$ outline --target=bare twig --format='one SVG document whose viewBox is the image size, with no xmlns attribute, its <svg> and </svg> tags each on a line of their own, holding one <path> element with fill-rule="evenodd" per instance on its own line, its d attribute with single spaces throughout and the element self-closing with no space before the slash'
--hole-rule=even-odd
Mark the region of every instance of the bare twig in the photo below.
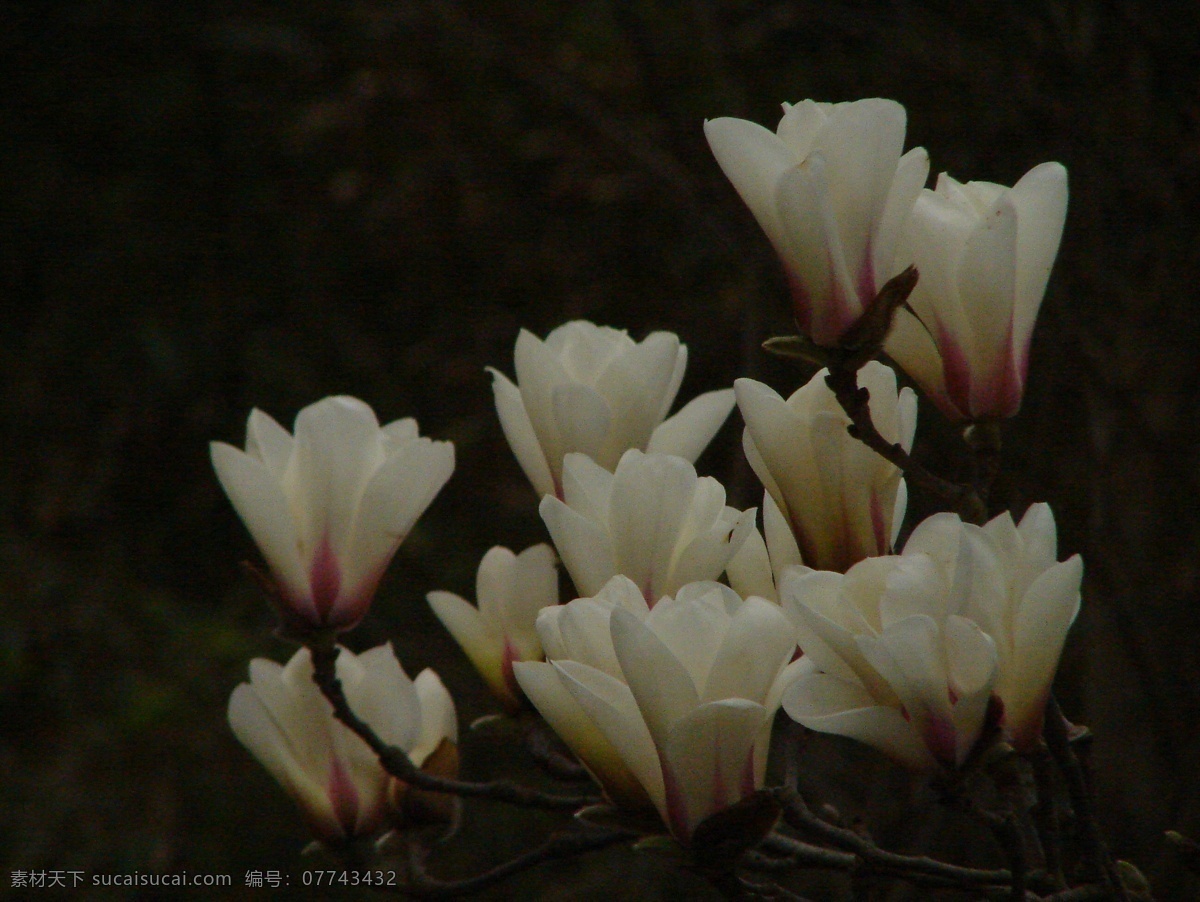
<svg viewBox="0 0 1200 902">
<path fill-rule="evenodd" d="M 414 898 L 444 898 L 461 897 L 487 889 L 514 875 L 549 861 L 573 857 L 612 846 L 633 838 L 632 834 L 616 831 L 554 833 L 541 846 L 474 877 L 456 881 L 445 881 L 432 877 L 425 868 L 426 849 L 415 844 L 409 846 L 409 883 L 398 888 L 399 892 Z"/>
<path fill-rule="evenodd" d="M 1051 694 L 1047 703 L 1044 718 L 1044 737 L 1048 748 L 1063 776 L 1084 844 L 1084 854 L 1092 872 L 1092 877 L 1107 887 L 1114 899 L 1129 902 L 1129 897 L 1121 882 L 1099 827 L 1092 801 L 1091 790 L 1083 769 L 1071 745 L 1067 722 L 1055 697 Z"/>
</svg>

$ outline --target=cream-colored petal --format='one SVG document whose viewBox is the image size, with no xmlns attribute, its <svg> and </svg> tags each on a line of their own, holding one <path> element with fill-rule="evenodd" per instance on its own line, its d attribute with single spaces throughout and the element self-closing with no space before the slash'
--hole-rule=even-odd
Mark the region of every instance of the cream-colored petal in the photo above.
<svg viewBox="0 0 1200 902">
<path fill-rule="evenodd" d="M 267 414 L 256 408 L 251 413 L 247 425 L 246 453 L 260 461 L 277 481 L 281 481 L 292 453 L 294 442 L 291 434 Z"/>
<path fill-rule="evenodd" d="M 434 613 L 467 655 L 475 668 L 488 683 L 494 693 L 504 696 L 508 693 L 502 670 L 504 652 L 503 637 L 485 623 L 476 608 L 458 595 L 443 591 L 434 591 L 427 594 L 427 599 Z"/>
<path fill-rule="evenodd" d="M 720 118 L 704 122 L 705 135 L 720 167 L 732 183 L 778 251 L 782 253 L 789 247 L 776 211 L 775 200 L 776 185 L 784 172 L 798 161 L 792 152 L 776 134 L 755 123 L 735 118 Z"/>
<path fill-rule="evenodd" d="M 288 500 L 278 482 L 264 464 L 230 445 L 214 441 L 210 446 L 212 461 L 217 477 L 235 509 L 247 527 L 275 576 L 282 582 L 285 593 L 291 603 L 304 606 L 302 614 L 315 621 L 317 615 L 309 596 L 308 577 L 299 553 L 299 537 Z"/>
<path fill-rule="evenodd" d="M 493 389 L 497 414 L 507 441 L 523 471 L 538 495 L 555 494 L 555 480 L 552 470 L 525 408 L 520 389 L 498 370 L 488 368 L 493 377 Z M 554 462 L 556 473 L 561 471 L 561 459 Z"/>
<path fill-rule="evenodd" d="M 596 595 L 608 580 L 618 572 L 616 560 L 608 533 L 602 526 L 582 516 L 553 496 L 543 496 L 539 511 L 561 559 L 579 594 L 586 597 Z"/>
<path fill-rule="evenodd" d="M 420 704 L 420 730 L 409 756 L 419 767 L 429 755 L 433 753 L 444 739 L 458 743 L 458 729 L 456 709 L 452 697 L 438 676 L 432 669 L 426 668 L 413 681 L 414 689 Z"/>
<path fill-rule="evenodd" d="M 734 389 L 723 389 L 705 393 L 695 398 L 674 415 L 656 427 L 647 446 L 647 451 L 676 455 L 694 463 L 727 419 L 735 403 Z"/>
<path fill-rule="evenodd" d="M 637 703 L 650 734 L 661 747 L 677 719 L 698 706 L 699 694 L 692 678 L 683 665 L 648 627 L 627 611 L 617 610 L 611 615 L 610 626 L 614 648 L 627 684 Z"/>
</svg>

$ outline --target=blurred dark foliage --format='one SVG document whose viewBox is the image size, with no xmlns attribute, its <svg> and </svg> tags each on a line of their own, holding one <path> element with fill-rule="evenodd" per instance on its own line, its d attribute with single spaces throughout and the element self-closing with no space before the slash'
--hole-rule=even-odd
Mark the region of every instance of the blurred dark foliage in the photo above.
<svg viewBox="0 0 1200 902">
<path fill-rule="evenodd" d="M 210 472 L 208 440 L 242 441 L 246 413 L 257 405 L 287 424 L 304 404 L 339 391 L 363 397 L 386 419 L 415 414 L 424 432 L 457 442 L 458 472 L 398 555 L 369 619 L 348 641 L 359 649 L 390 639 L 411 673 L 432 664 L 455 693 L 464 725 L 492 708 L 462 656 L 428 613 L 423 593 L 441 587 L 471 595 L 477 559 L 494 543 L 520 549 L 544 538 L 533 497 L 497 428 L 485 365 L 510 371 L 514 337 L 581 317 L 643 334 L 662 327 L 681 333 L 692 354 L 682 398 L 750 374 L 788 393 L 805 377 L 757 350 L 762 338 L 788 330 L 783 284 L 767 243 L 707 152 L 701 120 L 731 114 L 775 125 L 780 100 L 894 97 L 909 109 L 909 144 L 928 147 L 935 171 L 1010 184 L 1035 163 L 1055 159 L 1070 168 L 1072 197 L 1065 239 L 1038 328 L 1026 408 L 1010 428 L 998 503 L 1020 513 L 1031 501 L 1050 500 L 1059 518 L 1061 552 L 1085 555 L 1085 607 L 1071 637 L 1059 684 L 1068 716 L 1093 727 L 1100 812 L 1118 855 L 1139 862 L 1164 900 L 1200 893 L 1161 838 L 1167 828 L 1200 835 L 1198 610 L 1200 525 L 1200 302 L 1200 6 L 1142 0 L 680 2 L 469 3 L 365 0 L 167 4 L 144 0 L 0 3 L 0 313 L 4 441 L 0 446 L 0 858 L 12 869 L 229 872 L 238 888 L 247 869 L 299 871 L 305 835 L 287 800 L 228 732 L 223 706 L 253 655 L 290 656 L 238 562 L 256 553 Z M 805 784 L 892 847 L 995 862 L 987 840 L 872 753 L 813 736 Z M 495 898 L 699 898 L 705 887 L 632 852 L 611 852 L 529 873 Z M 433 867 L 465 876 L 535 843 L 555 818 L 471 805 L 464 833 Z M 759 488 L 740 458 L 737 414 L 699 464 L 728 482 L 734 504 L 758 504 Z M 499 737 L 469 735 L 464 754 L 474 776 L 505 769 L 538 778 Z M 962 464 L 956 438 L 926 406 L 919 439 L 942 471 Z M 843 883 L 816 876 L 806 884 L 814 898 L 842 898 Z M 870 898 L 918 898 L 881 889 Z"/>
</svg>

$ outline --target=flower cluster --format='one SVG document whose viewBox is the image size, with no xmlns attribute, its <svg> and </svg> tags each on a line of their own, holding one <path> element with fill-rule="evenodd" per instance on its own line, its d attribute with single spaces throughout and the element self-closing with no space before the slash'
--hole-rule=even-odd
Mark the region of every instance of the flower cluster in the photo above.
<svg viewBox="0 0 1200 902">
<path fill-rule="evenodd" d="M 492 369 L 496 413 L 513 453 L 541 500 L 538 509 L 553 545 L 490 549 L 478 565 L 474 604 L 451 591 L 430 591 L 427 601 L 508 713 L 530 720 L 533 706 L 619 809 L 653 815 L 685 847 L 711 818 L 748 800 L 776 805 L 762 790 L 777 709 L 810 729 L 855 738 L 920 771 L 960 771 L 1000 738 L 1022 754 L 1038 747 L 1050 688 L 1070 625 L 1080 608 L 1080 557 L 1059 561 L 1054 517 L 1046 504 L 1032 505 L 1018 525 L 1007 512 L 980 526 L 947 512 L 926 518 L 895 554 L 909 498 L 904 473 L 935 481 L 911 462 L 918 400 L 889 367 L 862 354 L 860 323 L 878 309 L 893 317 L 866 350 L 886 352 L 952 421 L 978 428 L 1016 414 L 1024 393 L 1032 329 L 1061 236 L 1067 197 L 1065 169 L 1051 162 L 1034 168 L 1013 188 L 940 176 L 935 191 L 923 188 L 930 167 L 924 149 L 904 151 L 905 111 L 894 101 L 787 105 L 776 133 L 742 120 L 715 119 L 705 126 L 713 152 L 784 261 L 802 348 L 830 364 L 788 397 L 750 378 L 699 396 L 668 419 L 684 374 L 688 350 L 673 333 L 655 332 L 638 343 L 621 331 L 577 320 L 540 339 L 522 329 L 515 346 L 515 381 Z M 332 642 L 361 621 L 397 548 L 452 473 L 454 447 L 420 436 L 411 418 L 381 426 L 366 403 L 332 396 L 299 411 L 293 435 L 257 409 L 250 415 L 245 450 L 213 442 L 212 461 L 221 484 L 262 552 L 285 636 L 307 644 L 284 666 L 257 658 L 229 702 L 233 732 L 294 797 L 317 840 L 338 847 L 406 823 L 415 793 L 383 767 L 346 714 L 337 692 L 379 740 L 438 773 L 457 770 L 454 703 L 432 670 L 410 681 L 387 644 L 356 656 Z M 725 487 L 693 465 L 736 405 L 744 421 L 742 449 L 763 487 L 762 532 L 754 511 L 728 506 Z M 887 283 L 912 263 L 920 273 L 909 299 L 881 301 L 901 280 Z M 558 560 L 573 584 L 573 600 L 560 605 Z"/>
</svg>

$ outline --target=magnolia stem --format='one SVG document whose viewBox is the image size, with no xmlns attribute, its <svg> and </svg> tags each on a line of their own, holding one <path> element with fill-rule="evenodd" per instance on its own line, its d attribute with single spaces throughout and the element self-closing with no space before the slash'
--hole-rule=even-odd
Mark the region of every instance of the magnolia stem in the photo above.
<svg viewBox="0 0 1200 902">
<path fill-rule="evenodd" d="M 602 832 L 555 833 L 538 847 L 472 878 L 456 881 L 442 881 L 429 875 L 425 868 L 426 849 L 415 844 L 409 845 L 409 883 L 398 888 L 400 893 L 415 898 L 442 898 L 459 897 L 484 890 L 516 874 L 549 861 L 567 858 L 606 848 L 631 839 L 633 835 L 615 830 Z"/>
<path fill-rule="evenodd" d="M 564 796 L 542 792 L 507 780 L 482 783 L 440 778 L 424 772 L 415 766 L 404 751 L 383 741 L 350 707 L 335 667 L 338 650 L 333 644 L 309 645 L 314 667 L 313 680 L 333 707 L 335 716 L 365 742 L 378 757 L 382 766 L 392 776 L 418 788 L 465 797 L 481 797 L 520 806 L 554 810 L 574 810 L 599 802 L 595 796 Z"/>
<path fill-rule="evenodd" d="M 1085 853 L 1093 878 L 1105 884 L 1114 899 L 1129 902 L 1129 897 L 1117 873 L 1100 829 L 1092 802 L 1092 795 L 1085 772 L 1071 745 L 1067 722 L 1055 697 L 1051 693 L 1046 706 L 1044 720 L 1044 739 L 1063 776 L 1084 844 Z"/>
</svg>

